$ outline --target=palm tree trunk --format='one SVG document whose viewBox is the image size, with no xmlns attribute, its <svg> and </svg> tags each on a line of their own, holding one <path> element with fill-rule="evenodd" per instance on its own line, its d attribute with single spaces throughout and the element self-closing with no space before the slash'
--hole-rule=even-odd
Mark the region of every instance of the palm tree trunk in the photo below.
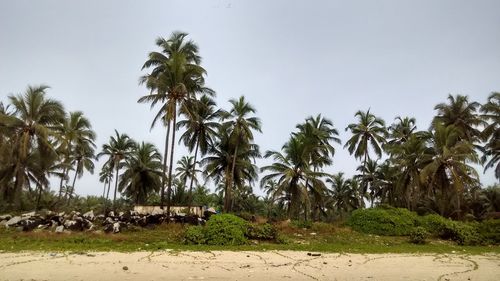
<svg viewBox="0 0 500 281">
<path fill-rule="evenodd" d="M 78 169 L 79 163 L 80 161 L 78 160 L 76 164 L 75 171 L 74 179 L 73 180 L 69 195 L 68 196 L 67 206 L 69 206 L 72 195 L 74 191 L 74 188 L 76 180 L 78 173 Z"/>
<path fill-rule="evenodd" d="M 35 208 L 35 212 L 37 212 L 39 208 L 39 206 L 42 190 L 42 186 L 40 185 L 36 186 L 38 187 L 38 194 Z"/>
<path fill-rule="evenodd" d="M 174 153 L 175 145 L 176 125 L 176 116 L 177 118 L 176 108 L 174 108 L 173 116 L 173 120 L 172 127 L 173 125 L 172 136 L 172 140 L 170 154 L 169 176 L 168 178 L 167 199 L 167 223 L 169 220 L 170 214 L 171 200 L 171 196 L 172 176 L 172 172 Z"/>
<path fill-rule="evenodd" d="M 107 205 L 109 204 L 107 204 L 109 197 L 110 190 L 111 184 L 111 178 L 108 183 L 108 187 L 107 192 L 104 203 L 104 214 L 106 217 L 107 213 Z"/>
<path fill-rule="evenodd" d="M 236 162 L 236 160 L 238 152 L 239 145 L 239 141 L 236 142 L 235 151 L 233 157 L 232 166 L 231 171 L 229 184 L 228 189 L 228 193 L 226 194 L 230 195 L 234 185 L 234 177 Z M 229 209 L 225 211 L 230 212 L 231 210 L 231 201 L 229 201 Z M 227 199 L 231 200 L 231 198 L 229 195 L 229 198 Z"/>
<path fill-rule="evenodd" d="M 225 176 L 225 182 L 224 207 L 224 212 L 228 212 L 230 207 L 230 196 L 231 198 L 230 191 L 230 181 L 231 181 L 230 177 L 230 173 L 228 167 L 226 167 Z"/>
<path fill-rule="evenodd" d="M 367 162 L 368 151 L 366 149 L 364 155 L 364 160 L 363 164 L 364 168 L 363 167 L 362 178 L 363 184 L 367 184 L 363 188 L 364 193 L 366 193 L 368 188 L 367 183 L 365 181 L 365 174 Z M 363 199 L 364 194 L 361 195 L 361 200 L 362 206 L 365 206 L 364 201 L 364 197 Z"/>
<path fill-rule="evenodd" d="M 66 167 L 64 167 L 63 170 L 60 182 L 59 190 L 59 194 L 58 199 L 60 199 L 62 195 L 63 183 L 63 181 L 66 175 Z"/>
<path fill-rule="evenodd" d="M 188 195 L 188 214 L 191 214 L 192 196 L 192 192 L 193 182 L 196 175 L 195 174 L 196 170 L 197 156 L 199 145 L 199 139 L 197 140 L 195 151 L 194 160 L 191 179 L 190 184 Z"/>
<path fill-rule="evenodd" d="M 116 199 L 118 183 L 119 166 L 119 163 L 115 163 L 116 167 L 115 184 L 114 192 L 113 203 L 113 211 L 116 212 Z"/>
<path fill-rule="evenodd" d="M 170 130 L 170 125 L 171 123 L 169 119 L 167 126 L 167 130 L 165 142 L 165 151 L 163 161 L 162 181 L 161 192 L 160 190 L 161 197 L 160 204 L 160 208 L 163 209 L 164 205 L 164 193 L 166 182 L 167 163 L 168 155 L 168 149 Z"/>
</svg>

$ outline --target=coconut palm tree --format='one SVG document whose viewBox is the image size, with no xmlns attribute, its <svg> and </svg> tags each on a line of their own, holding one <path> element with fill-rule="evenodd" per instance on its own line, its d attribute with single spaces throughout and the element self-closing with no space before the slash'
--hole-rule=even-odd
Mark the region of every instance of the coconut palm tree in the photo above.
<svg viewBox="0 0 500 281">
<path fill-rule="evenodd" d="M 398 145 L 403 143 L 407 141 L 410 137 L 416 130 L 417 128 L 415 124 L 416 120 L 415 118 L 405 117 L 404 118 L 400 117 L 396 117 L 396 123 L 392 124 L 388 129 L 390 138 L 391 140 L 387 142 L 389 146 L 394 144 Z"/>
<path fill-rule="evenodd" d="M 456 202 L 454 215 L 461 218 L 461 198 L 465 189 L 477 185 L 479 181 L 477 171 L 467 163 L 478 163 L 479 160 L 472 144 L 463 138 L 463 131 L 453 125 L 445 126 L 437 122 L 434 126 L 435 130 L 432 134 L 431 145 L 433 156 L 432 160 L 421 170 L 421 179 L 423 183 L 427 184 L 429 193 L 435 195 L 448 196 L 440 201 L 446 203 L 439 206 L 441 215 L 445 215 L 445 212 L 450 203 L 449 197 L 454 195 Z"/>
<path fill-rule="evenodd" d="M 180 180 L 180 184 L 185 191 L 186 188 L 187 180 L 190 179 L 194 180 L 198 185 L 198 181 L 195 174 L 202 171 L 195 169 L 196 162 L 195 164 L 194 159 L 194 157 L 184 156 L 177 162 L 178 166 L 176 168 L 176 177 Z"/>
<path fill-rule="evenodd" d="M 355 158 L 359 159 L 363 158 L 363 165 L 367 166 L 367 160 L 370 159 L 369 152 L 370 146 L 373 150 L 379 159 L 382 155 L 382 146 L 385 142 L 386 130 L 384 121 L 374 115 L 368 110 L 367 112 L 359 111 L 355 114 L 359 122 L 350 124 L 346 129 L 346 131 L 350 130 L 353 135 L 347 142 L 344 147 L 347 147 L 350 154 L 354 154 Z M 368 186 L 364 184 L 364 192 L 367 191 Z M 363 170 L 363 173 L 366 169 L 366 166 Z"/>
<path fill-rule="evenodd" d="M 216 109 L 216 104 L 208 95 L 203 95 L 199 101 L 195 100 L 190 107 L 190 113 L 185 113 L 186 119 L 178 122 L 178 128 L 186 128 L 186 131 L 181 135 L 180 139 L 188 148 L 190 152 L 194 152 L 194 165 L 192 165 L 191 177 L 188 196 L 188 211 L 190 209 L 192 198 L 192 193 L 193 183 L 196 179 L 196 166 L 198 158 L 198 150 L 203 157 L 208 151 L 209 147 L 213 146 L 216 136 L 217 131 L 220 125 L 216 120 L 216 119 L 220 118 L 221 111 Z"/>
<path fill-rule="evenodd" d="M 488 101 L 481 108 L 482 116 L 483 120 L 488 122 L 482 133 L 482 139 L 486 142 L 482 150 L 484 154 L 482 160 L 485 164 L 485 171 L 490 168 L 495 168 L 495 175 L 497 179 L 500 179 L 500 92 L 494 92 L 488 97 Z"/>
<path fill-rule="evenodd" d="M 141 103 L 150 103 L 152 108 L 157 104 L 161 104 L 161 108 L 153 119 L 152 128 L 158 120 L 162 120 L 167 127 L 161 195 L 161 208 L 163 208 L 164 202 L 164 191 L 165 183 L 167 179 L 166 174 L 168 149 L 170 130 L 172 127 L 172 139 L 170 151 L 170 161 L 168 175 L 167 200 L 167 212 L 169 215 L 170 209 L 170 198 L 172 179 L 172 169 L 174 156 L 175 142 L 175 136 L 178 111 L 177 107 L 181 107 L 181 112 L 189 112 L 186 105 L 188 101 L 195 98 L 195 93 L 204 93 L 212 95 L 214 92 L 204 86 L 204 76 L 207 72 L 200 66 L 201 58 L 198 54 L 198 47 L 192 40 L 186 41 L 187 33 L 173 32 L 169 39 L 158 38 L 156 44 L 161 50 L 161 52 L 150 52 L 148 58 L 141 69 L 152 69 L 150 73 L 140 78 L 140 83 L 145 84 L 147 88 L 151 90 L 150 94 L 142 97 L 137 101 Z"/>
<path fill-rule="evenodd" d="M 263 158 L 272 158 L 275 162 L 270 165 L 265 166 L 261 168 L 261 172 L 270 172 L 261 179 L 261 186 L 263 186 L 270 180 L 276 179 L 278 186 L 274 192 L 277 194 L 288 194 L 290 202 L 288 213 L 292 218 L 298 218 L 300 204 L 304 202 L 308 199 L 308 188 L 315 189 L 327 189 L 320 178 L 328 175 L 322 172 L 316 172 L 312 170 L 309 161 L 310 151 L 316 147 L 310 145 L 302 135 L 293 135 L 287 143 L 282 147 L 282 152 L 274 151 L 267 151 Z"/>
<path fill-rule="evenodd" d="M 14 115 L 0 114 L 0 127 L 4 130 L 8 130 L 13 133 L 11 139 L 12 145 L 9 154 L 10 164 L 5 167 L 1 173 L 0 186 L 0 194 L 7 194 L 10 202 L 18 201 L 22 187 L 29 186 L 29 177 L 27 173 L 28 161 L 30 156 L 35 150 L 39 153 L 41 157 L 49 157 L 50 154 L 56 153 L 50 141 L 50 137 L 52 133 L 51 129 L 63 119 L 65 115 L 64 108 L 60 102 L 45 97 L 48 86 L 43 85 L 39 86 L 29 86 L 24 94 L 14 95 L 8 96 L 13 109 Z M 10 182 L 14 177 L 15 179 L 11 186 Z"/>
<path fill-rule="evenodd" d="M 226 197 L 229 201 L 226 204 L 225 209 L 228 210 L 231 197 L 231 190 L 234 186 L 235 182 L 235 170 L 237 161 L 237 157 L 239 154 L 240 147 L 250 143 L 254 140 L 253 131 L 261 132 L 261 124 L 260 119 L 254 116 L 248 116 L 257 112 L 251 104 L 246 101 L 244 96 L 241 96 L 238 100 L 234 99 L 229 100 L 232 106 L 231 111 L 223 113 L 223 119 L 227 121 L 222 125 L 230 131 L 230 141 L 234 146 L 234 150 L 231 170 L 227 184 L 230 185 L 225 189 L 227 190 Z"/>
<path fill-rule="evenodd" d="M 233 186 L 232 182 L 237 186 L 242 186 L 246 183 L 251 184 L 257 177 L 257 168 L 254 163 L 255 159 L 261 156 L 260 155 L 258 144 L 240 142 L 237 153 L 228 128 L 225 126 L 221 126 L 217 135 L 219 138 L 215 144 L 208 150 L 208 156 L 202 159 L 200 163 L 205 167 L 205 177 L 211 179 L 217 184 L 223 184 L 224 194 L 224 211 L 230 212 L 232 206 L 231 189 Z"/>
<path fill-rule="evenodd" d="M 438 123 L 446 127 L 452 124 L 460 134 L 461 138 L 473 143 L 479 142 L 481 134 L 479 127 L 487 125 L 485 121 L 481 118 L 477 112 L 480 106 L 479 102 L 470 102 L 467 96 L 458 95 L 454 96 L 450 94 L 448 97 L 449 104 L 441 103 L 435 106 L 435 110 L 437 110 L 437 114 L 434 118 L 433 123 L 433 128 Z"/>
<path fill-rule="evenodd" d="M 73 194 L 75 189 L 75 185 L 77 177 L 81 178 L 85 170 L 93 174 L 94 169 L 95 149 L 95 145 L 93 141 L 87 140 L 81 140 L 76 143 L 75 146 L 72 157 L 73 159 L 71 164 L 74 165 L 75 172 L 71 188 L 68 195 L 68 205 L 69 207 L 70 200 Z"/>
<path fill-rule="evenodd" d="M 157 149 L 153 144 L 142 142 L 140 145 L 136 144 L 136 145 L 129 154 L 124 164 L 124 171 L 120 178 L 119 191 L 123 193 L 137 204 L 143 204 L 152 192 L 158 192 L 161 186 L 162 166 L 162 160 L 161 155 Z"/>
<path fill-rule="evenodd" d="M 353 180 L 345 178 L 343 173 L 339 173 L 328 178 L 327 178 L 326 182 L 330 184 L 331 188 L 330 191 L 331 201 L 331 205 L 334 210 L 339 213 L 340 219 L 342 220 L 346 214 L 362 206 L 358 192 L 360 192 L 356 189 L 357 185 L 353 184 Z"/>
<path fill-rule="evenodd" d="M 122 167 L 126 158 L 136 147 L 136 143 L 126 134 L 121 134 L 115 129 L 115 136 L 110 137 L 109 143 L 102 145 L 102 151 L 97 155 L 97 159 L 103 156 L 109 157 L 106 163 L 111 169 L 115 169 L 115 186 L 113 200 L 113 208 L 116 209 L 116 197 L 119 183 L 118 179 L 119 175 L 119 171 Z"/>
<path fill-rule="evenodd" d="M 104 164 L 99 175 L 99 181 L 103 183 L 104 183 L 103 192 L 103 196 L 102 196 L 105 203 L 108 200 L 110 188 L 113 176 L 113 170 L 107 163 L 105 164 Z M 107 187 L 108 192 L 106 194 L 106 185 Z"/>
</svg>

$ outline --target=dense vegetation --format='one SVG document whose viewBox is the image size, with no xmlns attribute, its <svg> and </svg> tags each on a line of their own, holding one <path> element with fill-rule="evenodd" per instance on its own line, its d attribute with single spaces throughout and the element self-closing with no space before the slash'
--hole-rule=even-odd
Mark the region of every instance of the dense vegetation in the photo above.
<svg viewBox="0 0 500 281">
<path fill-rule="evenodd" d="M 69 206 L 81 209 L 90 208 L 104 210 L 112 205 L 114 209 L 133 204 L 159 204 L 163 206 L 201 204 L 221 208 L 226 212 L 259 214 L 276 219 L 289 218 L 310 221 L 341 221 L 357 209 L 384 204 L 424 214 L 433 213 L 456 219 L 483 219 L 487 213 L 500 211 L 500 190 L 499 185 L 483 188 L 473 164 L 483 165 L 484 169 L 494 169 L 496 178 L 500 178 L 500 127 L 500 93 L 493 93 L 481 104 L 461 95 L 450 95 L 447 102 L 435 106 L 436 114 L 428 130 L 417 130 L 415 118 L 398 116 L 390 125 L 369 110 L 355 112 L 356 121 L 344 129 L 353 135 L 343 146 L 361 163 L 355 176 L 347 179 L 342 173 L 330 175 L 324 169 L 332 165 L 334 154 L 342 145 L 333 122 L 321 115 L 308 117 L 291 134 L 281 149 L 262 152 L 254 140 L 254 134 L 261 132 L 261 122 L 255 109 L 244 96 L 230 100 L 231 109 L 219 109 L 214 99 L 215 91 L 205 85 L 206 70 L 202 67 L 198 46 L 183 33 L 173 33 L 168 39 L 160 38 L 156 42 L 159 51 L 150 52 L 142 68 L 146 72 L 139 81 L 151 92 L 137 100 L 159 110 L 154 115 L 151 126 L 160 125 L 166 128 L 166 136 L 163 154 L 152 144 L 131 139 L 127 134 L 116 131 L 99 151 L 95 145 L 96 137 L 90 122 L 82 112 L 66 112 L 62 103 L 48 97 L 48 86 L 29 86 L 23 94 L 9 96 L 7 103 L 0 103 L 0 210 L 59 209 Z M 78 179 L 88 172 L 93 174 L 96 157 L 107 160 L 98 175 L 103 185 L 102 197 L 79 198 L 75 192 Z M 193 155 L 182 157 L 176 166 L 173 161 L 179 140 Z M 200 182 L 200 175 L 216 184 L 216 192 L 212 194 Z M 259 179 L 266 196 L 262 199 L 251 192 Z M 258 169 L 254 160 L 261 157 L 272 159 L 272 163 Z M 50 191 L 50 178 L 59 178 L 58 192 Z"/>
</svg>

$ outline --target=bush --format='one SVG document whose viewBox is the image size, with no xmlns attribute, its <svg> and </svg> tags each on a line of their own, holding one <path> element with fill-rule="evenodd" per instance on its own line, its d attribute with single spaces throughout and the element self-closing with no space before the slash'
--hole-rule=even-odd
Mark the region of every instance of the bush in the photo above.
<svg viewBox="0 0 500 281">
<path fill-rule="evenodd" d="M 204 234 L 204 230 L 202 226 L 192 226 L 188 227 L 185 233 L 184 239 L 185 243 L 190 244 L 204 244 L 206 243 L 206 239 Z"/>
<path fill-rule="evenodd" d="M 416 227 L 410 232 L 409 239 L 410 237 L 410 242 L 416 244 L 425 244 L 428 234 L 427 230 L 423 227 Z"/>
<path fill-rule="evenodd" d="M 291 220 L 291 225 L 297 228 L 304 228 L 308 229 L 312 227 L 312 221 L 294 220 L 292 222 Z"/>
<path fill-rule="evenodd" d="M 482 222 L 477 226 L 477 230 L 479 234 L 485 241 L 486 242 L 490 244 L 500 244 L 500 220 L 495 220 L 489 219 L 491 220 L 486 220 Z"/>
<path fill-rule="evenodd" d="M 206 243 L 210 245 L 241 245 L 247 243 L 247 239 L 245 236 L 248 227 L 248 223 L 244 220 L 234 215 L 228 214 L 212 215 L 207 222 L 205 228 L 204 236 L 206 239 Z"/>
<path fill-rule="evenodd" d="M 370 209 L 359 209 L 354 211 L 348 221 L 348 225 L 358 232 L 380 235 L 397 236 L 403 236 L 408 235 L 416 223 L 417 219 L 417 214 L 406 209 L 394 208 L 372 208 Z"/>
<path fill-rule="evenodd" d="M 265 223 L 267 224 L 250 224 L 247 231 L 247 236 L 249 239 L 264 240 L 275 240 L 277 237 L 277 231 L 276 229 L 273 225 Z"/>
<path fill-rule="evenodd" d="M 481 244 L 483 239 L 479 234 L 474 224 L 466 223 L 457 221 L 453 221 L 445 218 L 438 215 L 432 214 L 434 215 L 427 215 L 419 218 L 418 223 L 430 233 L 442 239 L 451 240 L 455 241 L 460 245 L 474 245 Z"/>
</svg>

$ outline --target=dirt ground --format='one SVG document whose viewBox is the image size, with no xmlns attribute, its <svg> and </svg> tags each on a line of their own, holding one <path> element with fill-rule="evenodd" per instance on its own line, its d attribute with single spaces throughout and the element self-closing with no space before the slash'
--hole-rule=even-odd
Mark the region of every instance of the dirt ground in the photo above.
<svg viewBox="0 0 500 281">
<path fill-rule="evenodd" d="M 477 255 L 447 254 L 325 254 L 291 251 L 243 252 L 220 251 L 206 252 L 188 252 L 163 251 L 151 253 L 145 252 L 121 253 L 111 252 L 67 253 L 45 253 L 35 252 L 13 253 L 0 253 L 0 280 L 142 280 L 285 280 L 443 280 L 500 280 L 500 255 L 494 254 Z"/>
</svg>

